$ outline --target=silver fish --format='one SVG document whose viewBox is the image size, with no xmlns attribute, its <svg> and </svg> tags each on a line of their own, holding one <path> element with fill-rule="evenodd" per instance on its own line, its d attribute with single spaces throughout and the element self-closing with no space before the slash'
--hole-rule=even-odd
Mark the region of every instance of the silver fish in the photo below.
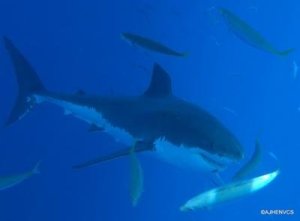
<svg viewBox="0 0 300 221">
<path fill-rule="evenodd" d="M 0 190 L 5 190 L 23 182 L 24 181 L 28 179 L 32 176 L 36 174 L 38 174 L 40 173 L 39 169 L 40 163 L 39 161 L 32 170 L 22 173 L 18 174 L 3 176 L 0 177 Z"/>
</svg>

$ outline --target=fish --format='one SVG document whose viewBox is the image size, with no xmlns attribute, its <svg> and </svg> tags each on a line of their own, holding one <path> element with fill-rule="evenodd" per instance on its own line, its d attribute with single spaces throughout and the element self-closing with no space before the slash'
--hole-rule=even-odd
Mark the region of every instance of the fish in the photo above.
<svg viewBox="0 0 300 221">
<path fill-rule="evenodd" d="M 23 173 L 17 174 L 4 176 L 0 176 L 0 191 L 2 191 L 8 189 L 17 185 L 28 179 L 34 175 L 37 174 L 41 173 L 40 172 L 39 170 L 40 162 L 38 162 L 32 170 Z"/>
<path fill-rule="evenodd" d="M 294 59 L 293 64 L 293 69 L 292 74 L 294 79 L 296 79 L 298 76 L 299 67 L 296 61 Z"/>
<path fill-rule="evenodd" d="M 295 48 L 291 48 L 284 50 L 279 50 L 274 47 L 270 42 L 249 24 L 231 11 L 225 8 L 220 7 L 218 9 L 226 24 L 230 30 L 233 34 L 244 42 L 253 47 L 276 55 L 284 56 L 288 55 L 295 50 L 293 49 Z"/>
<path fill-rule="evenodd" d="M 265 187 L 271 183 L 279 174 L 279 169 L 274 171 L 248 180 L 244 180 L 230 183 L 230 184 L 209 190 L 196 196 L 189 200 L 182 206 L 181 205 L 180 210 L 184 212 L 189 211 L 193 211 L 199 209 L 211 208 L 211 207 L 221 203 L 241 197 L 255 192 Z"/>
<path fill-rule="evenodd" d="M 256 140 L 255 149 L 250 160 L 236 173 L 232 179 L 235 180 L 239 180 L 243 179 L 246 175 L 248 175 L 250 171 L 254 170 L 254 169 L 258 164 L 261 160 L 261 154 L 262 156 L 261 149 L 260 141 Z"/>
<path fill-rule="evenodd" d="M 141 165 L 135 153 L 135 150 L 136 142 L 135 142 L 132 147 L 130 155 L 130 170 L 131 174 L 130 185 L 130 193 L 132 204 L 134 207 L 137 206 L 139 200 L 143 192 L 143 183 L 144 183 L 142 166 Z"/>
<path fill-rule="evenodd" d="M 187 57 L 188 55 L 188 53 L 183 52 L 179 52 L 172 49 L 166 46 L 159 42 L 136 34 L 125 32 L 121 34 L 121 37 L 125 40 L 130 42 L 131 44 L 140 46 L 140 47 L 159 53 L 167 55 L 175 56 L 180 57 Z"/>
<path fill-rule="evenodd" d="M 74 170 L 92 166 L 107 161 L 130 155 L 132 143 L 138 139 L 135 149 L 136 153 L 146 152 L 156 158 L 180 168 L 192 169 L 206 173 L 221 171 L 241 160 L 244 156 L 244 148 L 234 134 L 218 119 L 201 107 L 177 97 L 172 93 L 172 82 L 169 74 L 157 62 L 153 66 L 152 74 L 149 86 L 142 95 L 132 96 L 102 96 L 85 94 L 84 96 L 72 93 L 71 94 L 52 92 L 46 89 L 33 67 L 21 52 L 8 37 L 4 37 L 4 43 L 13 65 L 18 84 L 18 96 L 6 122 L 7 127 L 24 118 L 35 106 L 45 102 L 58 106 L 70 115 L 98 128 L 102 128 L 102 132 L 112 137 L 124 147 L 107 155 L 101 155 L 73 166 Z"/>
</svg>

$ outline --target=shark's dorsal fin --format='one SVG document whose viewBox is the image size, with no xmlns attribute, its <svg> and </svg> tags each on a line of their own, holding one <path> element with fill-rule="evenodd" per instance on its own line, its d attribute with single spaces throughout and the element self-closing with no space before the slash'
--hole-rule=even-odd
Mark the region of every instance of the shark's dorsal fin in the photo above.
<svg viewBox="0 0 300 221">
<path fill-rule="evenodd" d="M 172 86 L 171 79 L 169 75 L 159 64 L 155 63 L 153 67 L 152 76 L 151 82 L 147 90 L 145 91 L 144 96 L 155 97 L 161 97 L 168 96 L 172 95 Z"/>
</svg>

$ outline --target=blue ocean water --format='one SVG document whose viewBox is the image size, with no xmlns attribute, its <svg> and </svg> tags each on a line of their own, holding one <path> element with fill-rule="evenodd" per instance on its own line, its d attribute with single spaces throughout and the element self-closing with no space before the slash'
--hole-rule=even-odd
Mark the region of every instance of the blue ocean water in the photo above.
<svg viewBox="0 0 300 221">
<path fill-rule="evenodd" d="M 62 110 L 50 104 L 40 105 L 24 118 L 11 126 L 0 128 L 0 174 L 6 175 L 30 170 L 41 159 L 41 173 L 12 188 L 0 192 L 0 221 L 48 221 L 144 220 L 209 220 L 298 220 L 300 179 L 298 169 L 300 118 L 299 108 L 300 78 L 293 75 L 293 64 L 299 62 L 299 51 L 285 57 L 276 56 L 253 48 L 233 35 L 216 12 L 215 7 L 223 6 L 237 13 L 280 49 L 292 47 L 299 48 L 298 16 L 300 12 L 300 4 L 295 0 L 264 2 L 256 0 L 234 1 L 202 1 L 190 0 L 184 1 L 116 0 L 62 1 L 12 0 L 0 2 L 0 36 L 9 36 L 32 63 L 47 88 L 57 92 L 73 93 L 80 89 L 89 94 L 97 94 L 110 96 L 142 94 L 149 84 L 153 62 L 159 62 L 172 76 L 174 95 L 201 106 L 222 121 L 238 138 L 244 147 L 247 160 L 251 156 L 256 138 L 260 139 L 263 149 L 263 158 L 257 170 L 253 171 L 251 177 L 270 172 L 279 165 L 281 174 L 274 182 L 260 192 L 205 210 L 183 213 L 178 209 L 189 198 L 214 186 L 208 177 L 200 173 L 179 169 L 145 155 L 139 157 L 143 167 L 145 180 L 144 193 L 137 207 L 132 207 L 129 195 L 129 158 L 124 158 L 79 171 L 74 171 L 71 165 L 117 149 L 121 146 L 104 133 L 89 133 L 87 124 L 70 116 L 65 116 Z M 0 118 L 3 125 L 14 103 L 18 91 L 11 62 L 4 47 L 0 43 L 0 99 L 1 103 Z M 133 32 L 159 40 L 178 50 L 190 52 L 188 58 L 179 58 L 162 55 L 136 47 L 132 47 L 120 38 L 121 32 Z M 294 216 L 261 215 L 262 209 L 270 210 L 277 209 L 296 211 Z M 221 174 L 227 182 L 244 161 L 239 165 L 234 165 Z M 278 162 L 269 156 L 270 152 L 277 156 Z"/>
</svg>

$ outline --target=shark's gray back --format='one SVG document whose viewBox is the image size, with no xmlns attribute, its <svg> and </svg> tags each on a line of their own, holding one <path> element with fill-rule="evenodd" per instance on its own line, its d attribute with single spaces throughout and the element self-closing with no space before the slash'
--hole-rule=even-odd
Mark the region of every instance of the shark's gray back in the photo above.
<svg viewBox="0 0 300 221">
<path fill-rule="evenodd" d="M 89 106 L 96 109 L 107 120 L 116 127 L 124 129 L 134 137 L 152 142 L 159 138 L 163 138 L 178 146 L 183 145 L 189 147 L 199 147 L 209 152 L 232 157 L 239 159 L 242 157 L 243 153 L 242 147 L 235 137 L 220 121 L 203 109 L 198 106 L 175 97 L 172 93 L 171 80 L 169 76 L 159 65 L 154 67 L 152 80 L 150 86 L 143 95 L 135 97 L 92 97 L 84 95 L 64 97 L 60 97 L 60 99 L 68 100 L 83 106 Z"/>
</svg>

